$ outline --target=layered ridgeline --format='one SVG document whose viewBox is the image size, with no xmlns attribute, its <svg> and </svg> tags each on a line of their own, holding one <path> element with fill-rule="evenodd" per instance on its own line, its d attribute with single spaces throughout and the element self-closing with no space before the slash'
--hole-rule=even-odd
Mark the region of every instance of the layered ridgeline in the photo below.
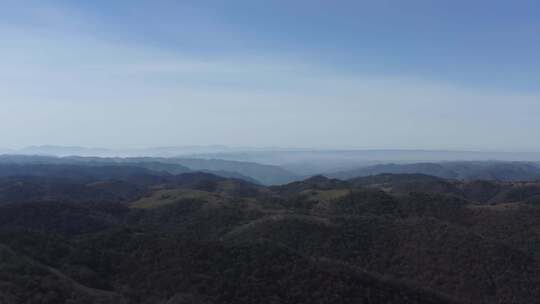
<svg viewBox="0 0 540 304">
<path fill-rule="evenodd" d="M 17 164 L 19 169 L 12 174 L 4 172 L 0 180 L 0 303 L 399 303 L 535 303 L 540 295 L 540 182 L 460 181 L 419 174 L 390 174 L 343 180 L 331 179 L 320 176 L 284 185 L 267 187 L 240 179 L 222 177 L 202 172 L 174 174 L 130 166 L 88 166 L 61 164 L 55 165 Z"/>
<path fill-rule="evenodd" d="M 178 174 L 199 171 L 210 173 L 220 176 L 241 179 L 256 183 L 268 185 L 279 184 L 284 184 L 299 179 L 298 176 L 280 167 L 249 162 L 232 161 L 215 159 L 173 158 L 152 158 L 148 157 L 122 158 L 80 157 L 75 156 L 67 157 L 41 156 L 13 155 L 0 155 L 0 176 L 5 175 L 14 175 L 17 165 L 21 165 L 20 174 L 26 174 L 33 175 L 33 169 L 37 168 L 41 165 L 42 170 L 47 170 L 47 165 L 83 166 L 87 167 L 120 166 L 146 169 L 157 172 L 173 174 Z M 31 170 L 23 171 L 30 165 L 36 166 Z"/>
<path fill-rule="evenodd" d="M 511 162 L 489 161 L 470 161 L 466 162 L 417 163 L 405 164 L 382 164 L 371 166 L 361 167 L 357 169 L 334 172 L 326 175 L 330 177 L 345 179 L 388 173 L 393 174 L 425 174 L 449 179 L 474 180 L 522 181 L 540 180 L 540 164 L 533 162 Z"/>
<path fill-rule="evenodd" d="M 0 176 L 12 175 L 16 173 L 23 175 L 38 175 L 47 170 L 47 165 L 56 165 L 94 167 L 129 167 L 146 169 L 155 173 L 178 174 L 192 172 L 205 172 L 224 177 L 240 179 L 263 185 L 280 185 L 305 179 L 313 175 L 304 172 L 312 172 L 333 178 L 344 179 L 389 173 L 394 174 L 425 174 L 449 179 L 470 180 L 521 181 L 529 181 L 540 180 L 540 164 L 533 162 L 474 161 L 393 164 L 393 163 L 357 167 L 351 166 L 346 170 L 325 170 L 315 161 L 305 163 L 302 168 L 282 160 L 284 167 L 276 165 L 251 162 L 208 158 L 150 157 L 113 158 L 68 156 L 64 157 L 16 155 L 0 155 Z M 337 166 L 329 160 L 327 166 Z M 276 162 L 268 160 L 269 163 Z"/>
</svg>

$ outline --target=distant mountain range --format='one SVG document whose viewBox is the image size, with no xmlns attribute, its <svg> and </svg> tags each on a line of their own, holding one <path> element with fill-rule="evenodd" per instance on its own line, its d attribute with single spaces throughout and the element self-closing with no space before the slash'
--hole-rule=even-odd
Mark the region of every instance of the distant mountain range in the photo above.
<svg viewBox="0 0 540 304">
<path fill-rule="evenodd" d="M 229 151 L 230 148 L 223 146 L 196 146 L 174 147 L 158 147 L 142 149 L 119 149 L 93 148 L 74 146 L 66 146 L 44 145 L 42 146 L 31 146 L 16 150 L 0 150 L 0 153 L 7 153 L 23 155 L 60 156 L 58 157 L 71 156 L 78 156 L 111 157 L 132 157 L 141 156 L 164 157 L 172 157 L 196 153 L 220 152 Z"/>
<path fill-rule="evenodd" d="M 484 152 L 460 151 L 414 150 L 284 150 L 268 151 L 242 151 L 238 152 L 230 151 L 215 153 L 200 153 L 189 157 L 255 162 L 280 166 L 299 175 L 309 176 L 326 172 L 332 172 L 349 170 L 356 168 L 389 163 L 401 164 L 420 163 L 434 163 L 454 161 L 509 161 L 536 162 L 540 161 L 540 153 L 510 152 Z"/>
<path fill-rule="evenodd" d="M 0 163 L 25 163 L 95 165 L 124 165 L 177 174 L 195 171 L 212 173 L 220 176 L 237 178 L 265 185 L 279 185 L 321 174 L 331 177 L 345 179 L 385 173 L 420 173 L 450 179 L 471 180 L 475 179 L 516 181 L 540 179 L 540 170 L 537 161 L 537 153 L 499 153 L 403 150 L 362 150 L 340 151 L 279 150 L 271 151 L 247 148 L 243 151 L 222 146 L 153 148 L 131 153 L 138 155 L 169 155 L 167 156 L 146 156 L 128 157 L 106 156 L 102 155 L 120 155 L 120 151 L 97 148 L 64 147 L 52 146 L 40 146 L 27 148 L 0 156 Z M 215 151 L 204 153 L 191 153 L 201 151 Z"/>
<path fill-rule="evenodd" d="M 18 149 L 4 149 L 0 148 L 0 154 L 36 155 L 47 156 L 80 156 L 111 157 L 174 157 L 190 155 L 217 153 L 235 153 L 267 151 L 290 151 L 290 149 L 276 148 L 233 147 L 219 145 L 197 146 L 180 146 L 158 147 L 123 149 L 112 149 L 97 147 L 91 148 L 87 147 L 73 146 L 41 145 L 39 146 L 31 146 Z"/>
<path fill-rule="evenodd" d="M 278 166 L 299 176 L 308 176 L 328 172 L 344 171 L 353 168 L 392 163 L 399 164 L 421 163 L 426 162 L 433 163 L 453 161 L 528 161 L 535 162 L 540 161 L 540 153 L 526 152 L 492 152 L 425 150 L 336 150 L 310 149 L 291 149 L 275 147 L 262 148 L 246 147 L 231 147 L 218 145 L 206 146 L 178 146 L 135 149 L 110 149 L 100 148 L 72 147 L 46 145 L 28 147 L 17 150 L 0 149 L 0 154 L 35 155 L 64 157 L 69 156 L 100 157 L 150 157 L 204 159 L 215 159 L 242 162 L 256 163 L 268 165 Z"/>
</svg>

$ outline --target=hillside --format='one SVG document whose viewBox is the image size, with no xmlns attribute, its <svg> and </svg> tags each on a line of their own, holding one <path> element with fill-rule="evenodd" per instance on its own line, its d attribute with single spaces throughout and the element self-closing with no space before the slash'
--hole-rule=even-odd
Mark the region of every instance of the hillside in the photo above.
<svg viewBox="0 0 540 304">
<path fill-rule="evenodd" d="M 225 178 L 206 173 L 186 173 L 177 175 L 147 171 L 142 179 L 139 170 L 127 167 L 112 174 L 109 167 L 69 167 L 64 178 L 57 176 L 65 167 L 61 165 L 54 170 L 38 170 L 34 176 L 6 176 L 0 184 L 0 299 L 4 303 L 386 303 L 534 303 L 540 295 L 540 225 L 539 182 L 462 181 L 417 174 L 378 175 L 344 181 L 320 176 L 282 186 L 266 187 L 238 179 Z"/>
</svg>

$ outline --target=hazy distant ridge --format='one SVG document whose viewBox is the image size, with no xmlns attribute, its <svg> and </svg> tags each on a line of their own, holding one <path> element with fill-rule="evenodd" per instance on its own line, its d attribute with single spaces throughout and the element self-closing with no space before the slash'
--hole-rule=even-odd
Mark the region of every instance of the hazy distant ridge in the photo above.
<svg viewBox="0 0 540 304">
<path fill-rule="evenodd" d="M 382 174 L 424 174 L 449 179 L 474 180 L 522 181 L 540 180 L 540 167 L 537 163 L 523 162 L 443 162 L 439 163 L 425 163 L 403 164 L 385 164 L 365 167 L 347 171 L 343 171 L 329 174 L 326 176 L 342 179 L 347 179 Z"/>
</svg>

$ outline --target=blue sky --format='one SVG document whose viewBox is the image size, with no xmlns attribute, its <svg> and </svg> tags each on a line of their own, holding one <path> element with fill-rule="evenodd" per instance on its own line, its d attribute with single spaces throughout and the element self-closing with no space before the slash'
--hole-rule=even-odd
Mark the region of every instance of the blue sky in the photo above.
<svg viewBox="0 0 540 304">
<path fill-rule="evenodd" d="M 130 147 L 225 144 L 235 146 L 271 146 L 327 148 L 377 148 L 540 151 L 540 142 L 533 140 L 540 130 L 540 5 L 537 1 L 384 1 L 258 0 L 218 1 L 126 1 L 34 1 L 0 0 L 0 131 L 0 147 L 13 148 L 36 144 L 99 146 L 125 148 Z"/>
</svg>

